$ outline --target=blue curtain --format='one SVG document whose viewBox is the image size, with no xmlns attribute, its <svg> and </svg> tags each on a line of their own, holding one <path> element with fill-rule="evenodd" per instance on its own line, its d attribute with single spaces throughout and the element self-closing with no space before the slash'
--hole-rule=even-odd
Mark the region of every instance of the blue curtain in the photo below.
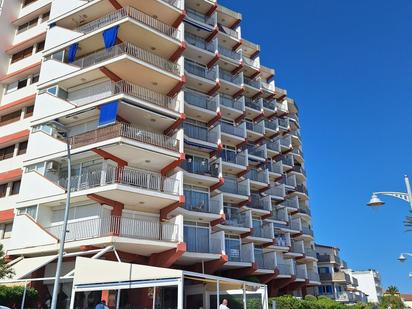
<svg viewBox="0 0 412 309">
<path fill-rule="evenodd" d="M 116 121 L 117 112 L 118 108 L 118 101 L 114 101 L 100 106 L 99 125 L 99 127 L 104 126 L 115 123 Z"/>
<path fill-rule="evenodd" d="M 105 46 L 106 49 L 114 46 L 116 42 L 119 26 L 120 25 L 117 25 L 108 29 L 103 32 L 103 38 Z"/>
<path fill-rule="evenodd" d="M 78 47 L 78 43 L 73 43 L 75 44 L 70 45 L 68 53 L 68 63 L 70 63 L 74 62 L 76 55 Z"/>
</svg>

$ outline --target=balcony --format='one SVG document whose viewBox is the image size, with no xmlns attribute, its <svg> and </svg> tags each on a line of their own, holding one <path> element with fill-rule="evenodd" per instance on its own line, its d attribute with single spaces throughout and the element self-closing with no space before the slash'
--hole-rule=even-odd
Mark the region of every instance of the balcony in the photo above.
<svg viewBox="0 0 412 309">
<path fill-rule="evenodd" d="M 249 156 L 253 156 L 254 158 L 252 159 L 260 161 L 266 160 L 267 156 L 267 151 L 266 144 L 261 144 L 263 145 L 258 146 L 254 144 L 248 144 L 247 147 Z"/>
<path fill-rule="evenodd" d="M 244 84 L 257 89 L 260 89 L 260 80 L 252 79 L 248 77 L 244 76 Z"/>
<path fill-rule="evenodd" d="M 305 235 L 312 236 L 313 238 L 314 234 L 314 233 L 312 229 L 308 226 L 302 226 L 302 233 Z"/>
<path fill-rule="evenodd" d="M 272 100 L 263 99 L 263 107 L 267 109 L 272 112 L 275 112 L 276 108 L 276 101 Z M 262 83 L 263 85 L 263 82 Z"/>
<path fill-rule="evenodd" d="M 70 139 L 70 143 L 73 149 L 97 143 L 120 137 L 143 143 L 149 145 L 176 152 L 179 152 L 179 142 L 176 138 L 152 132 L 146 131 L 134 126 L 124 123 L 118 123 L 100 128 L 73 136 Z"/>
<path fill-rule="evenodd" d="M 179 37 L 179 30 L 155 18 L 133 7 L 129 6 L 120 9 L 83 25 L 74 30 L 84 34 L 90 33 L 112 24 L 116 23 L 125 18 L 129 18 L 150 28 L 163 34 L 176 39 Z"/>
<path fill-rule="evenodd" d="M 224 95 L 225 94 L 220 94 L 219 96 L 219 100 L 220 106 L 222 106 L 226 107 L 240 111 L 243 111 L 244 109 L 244 104 L 241 98 L 235 99 L 230 96 Z"/>
<path fill-rule="evenodd" d="M 183 125 L 185 135 L 189 138 L 206 142 L 213 144 L 217 144 L 218 142 L 219 136 L 218 127 L 216 127 L 212 129 L 210 129 L 206 127 L 200 126 L 187 122 L 186 121 Z"/>
<path fill-rule="evenodd" d="M 271 157 L 273 157 L 281 152 L 280 142 L 279 140 L 273 141 L 270 140 L 266 143 L 268 155 Z"/>
<path fill-rule="evenodd" d="M 279 134 L 279 129 L 278 120 L 276 119 L 269 120 L 265 119 L 264 121 L 265 127 L 265 129 L 267 129 L 268 136 L 269 138 L 275 136 L 278 132 Z"/>
<path fill-rule="evenodd" d="M 299 198 L 296 196 L 292 196 L 281 203 L 283 204 L 282 205 L 288 208 L 297 209 L 299 208 Z"/>
<path fill-rule="evenodd" d="M 279 275 L 286 276 L 291 276 L 293 273 L 292 268 L 290 264 L 282 263 L 277 263 L 277 268 L 279 271 Z"/>
<path fill-rule="evenodd" d="M 234 198 L 234 200 L 236 200 L 240 199 L 240 201 L 248 199 L 249 193 L 249 183 L 247 180 L 239 182 L 235 179 L 225 177 L 225 181 L 223 185 L 218 189 L 224 193 L 226 193 L 232 195 L 243 196 L 241 197 Z"/>
<path fill-rule="evenodd" d="M 232 207 L 224 207 L 225 220 L 222 225 L 225 225 L 233 227 L 246 228 L 250 228 L 251 226 L 251 222 L 250 224 L 251 217 L 249 212 L 245 211 L 242 212 L 239 208 Z"/>
<path fill-rule="evenodd" d="M 293 157 L 289 155 L 285 155 L 283 156 L 282 156 L 281 160 L 285 168 L 287 168 L 287 170 L 289 170 L 293 167 L 294 163 Z"/>
<path fill-rule="evenodd" d="M 274 232 L 273 228 L 272 223 L 268 222 L 263 222 L 259 220 L 253 220 L 252 222 L 253 226 L 252 237 L 259 238 L 263 238 L 267 240 L 272 240 L 274 237 Z"/>
<path fill-rule="evenodd" d="M 222 250 L 219 239 L 215 239 L 210 237 L 210 232 L 208 228 L 201 228 L 194 226 L 184 224 L 184 240 L 186 244 L 187 248 L 187 252 L 198 253 L 206 253 L 221 254 Z"/>
<path fill-rule="evenodd" d="M 278 118 L 278 120 L 279 128 L 284 131 L 288 131 L 290 128 L 289 119 L 287 118 Z"/>
<path fill-rule="evenodd" d="M 262 81 L 261 85 L 263 89 L 271 93 L 273 93 L 275 91 L 275 87 L 273 82 L 269 83 L 264 81 Z"/>
<path fill-rule="evenodd" d="M 291 171 L 302 175 L 305 176 L 306 176 L 306 172 L 304 168 L 303 167 L 299 165 L 294 165 L 296 166 L 293 166 Z"/>
<path fill-rule="evenodd" d="M 265 194 L 267 194 L 271 196 L 271 198 L 279 201 L 283 201 L 285 196 L 285 189 L 283 185 L 273 185 L 273 183 L 269 189 L 265 191 Z"/>
<path fill-rule="evenodd" d="M 276 162 L 271 160 L 266 164 L 266 166 L 269 172 L 269 176 L 270 176 L 272 180 L 277 180 L 283 173 L 283 169 L 282 162 L 280 161 Z"/>
<path fill-rule="evenodd" d="M 175 195 L 179 195 L 180 182 L 175 178 L 162 176 L 161 174 L 129 167 L 117 167 L 109 165 L 105 166 L 102 165 L 89 169 L 82 170 L 79 174 L 71 177 L 71 192 L 76 192 L 90 189 L 112 184 L 119 184 L 131 187 L 152 191 L 165 193 Z M 56 183 L 67 190 L 68 177 L 60 177 Z"/>
<path fill-rule="evenodd" d="M 191 155 L 185 155 L 188 157 L 181 164 L 181 168 L 185 170 L 187 172 L 193 174 L 204 176 L 214 177 L 218 177 L 220 172 L 220 167 L 218 162 L 209 162 L 209 159 L 201 157 L 199 157 Z"/>
<path fill-rule="evenodd" d="M 216 116 L 218 103 L 217 101 L 217 97 L 212 97 L 202 93 L 189 89 L 185 89 L 184 96 L 184 100 L 186 104 L 185 113 L 200 121 L 208 122 Z"/>
<path fill-rule="evenodd" d="M 313 249 L 309 247 L 305 247 L 304 250 L 306 256 L 316 259 L 317 257 L 316 251 Z"/>
<path fill-rule="evenodd" d="M 290 236 L 289 238 L 285 236 L 279 236 L 275 235 L 274 240 L 275 238 L 275 246 L 282 247 L 289 247 L 291 245 L 290 240 Z M 275 224 L 274 225 L 275 227 Z"/>
<path fill-rule="evenodd" d="M 296 279 L 308 279 L 307 269 L 306 268 L 306 264 L 301 264 L 303 265 L 295 265 L 295 271 Z"/>
<path fill-rule="evenodd" d="M 239 33 L 237 31 L 225 26 L 221 24 L 218 24 L 219 29 L 221 32 L 222 33 L 226 34 L 237 40 L 238 38 L 239 40 Z"/>
<path fill-rule="evenodd" d="M 188 32 L 185 32 L 185 39 L 187 43 L 198 48 L 202 50 L 208 51 L 214 54 L 216 50 L 216 43 L 215 45 L 214 41 L 208 42 L 204 39 L 203 38 Z"/>
<path fill-rule="evenodd" d="M 295 189 L 296 189 L 296 192 L 303 194 L 307 196 L 308 196 L 308 191 L 305 185 L 303 184 L 298 184 Z"/>
<path fill-rule="evenodd" d="M 287 93 L 286 90 L 283 89 L 278 87 L 275 87 L 275 98 L 280 100 L 281 99 L 285 97 L 286 97 Z"/>
<path fill-rule="evenodd" d="M 243 56 L 242 58 L 244 63 L 248 66 L 252 67 L 256 69 L 259 69 L 260 65 L 259 63 L 259 59 L 258 58 L 252 59 L 244 55 Z"/>
<path fill-rule="evenodd" d="M 226 236 L 225 239 L 225 251 L 228 257 L 229 261 L 229 262 L 240 263 L 250 263 L 252 262 L 253 252 L 253 244 L 251 247 L 251 244 L 246 244 L 242 245 L 241 242 L 242 241 L 238 238 L 234 238 L 231 236 Z"/>
<path fill-rule="evenodd" d="M 195 76 L 198 77 L 209 80 L 215 82 L 217 78 L 217 71 L 216 67 L 211 67 L 213 68 L 209 69 L 207 67 L 189 60 L 185 58 L 184 67 L 186 72 Z"/>
<path fill-rule="evenodd" d="M 72 65 L 80 67 L 82 69 L 84 69 L 114 58 L 119 56 L 126 55 L 142 61 L 146 63 L 168 72 L 177 76 L 180 76 L 180 67 L 179 65 L 168 60 L 153 53 L 147 51 L 132 44 L 127 42 L 124 42 L 107 49 L 99 50 L 81 58 L 74 61 Z"/>
<path fill-rule="evenodd" d="M 245 106 L 259 112 L 259 114 L 262 110 L 262 106 L 263 106 L 262 100 L 252 100 L 251 98 L 245 97 Z"/>
<path fill-rule="evenodd" d="M 250 134 L 248 134 L 248 140 L 249 138 L 251 139 L 256 138 L 263 135 L 265 133 L 265 129 L 264 122 L 255 123 L 253 122 L 246 121 L 246 129 L 252 133 Z M 257 134 L 258 136 L 256 136 Z"/>
<path fill-rule="evenodd" d="M 186 9 L 187 15 L 189 18 L 194 20 L 205 24 L 214 27 L 216 24 L 216 17 L 215 19 L 214 15 L 208 16 L 192 9 L 188 7 Z"/>
<path fill-rule="evenodd" d="M 314 282 L 320 282 L 320 278 L 318 273 L 316 271 L 312 270 L 308 270 L 308 275 L 309 281 Z"/>
<path fill-rule="evenodd" d="M 254 250 L 255 262 L 257 266 L 258 269 L 269 270 L 274 270 L 276 267 L 275 255 L 274 252 L 268 252 L 266 253 L 262 250 L 264 249 L 256 248 Z"/>
<path fill-rule="evenodd" d="M 209 198 L 209 193 L 197 191 L 189 190 L 185 189 L 184 192 L 185 200 L 184 209 L 191 211 L 204 213 L 219 214 L 221 209 L 221 205 L 219 200 L 214 200 Z"/>
<path fill-rule="evenodd" d="M 246 137 L 246 128 L 244 123 L 238 126 L 234 126 L 234 125 L 224 121 L 221 121 L 220 123 L 222 138 L 221 136 L 222 142 L 222 144 L 232 146 L 236 146 L 244 141 Z"/>
<path fill-rule="evenodd" d="M 341 258 L 335 255 L 323 254 L 319 254 L 318 256 L 317 254 L 318 263 L 332 263 L 340 265 L 341 263 Z"/>
<path fill-rule="evenodd" d="M 163 108 L 172 111 L 178 110 L 178 103 L 177 98 L 171 98 L 165 95 L 137 85 L 124 80 L 116 82 L 108 81 L 77 90 L 71 91 L 68 92 L 67 101 L 78 106 L 82 106 L 94 102 L 112 97 L 118 95 L 128 96 L 135 99 L 150 103 L 157 107 Z M 42 94 L 39 94 L 40 97 Z"/>
<path fill-rule="evenodd" d="M 219 69 L 219 79 L 223 81 L 228 82 L 235 85 L 240 87 L 242 83 L 242 75 L 240 74 L 234 75 L 230 72 L 224 70 L 220 68 Z"/>
<path fill-rule="evenodd" d="M 246 175 L 245 177 L 251 180 L 252 181 L 261 183 L 265 185 L 266 187 L 269 182 L 269 180 L 268 171 L 265 169 L 259 170 L 255 169 L 250 169 Z"/>
<path fill-rule="evenodd" d="M 222 149 L 220 156 L 222 160 L 222 163 L 223 171 L 237 174 L 237 173 L 245 170 L 248 163 L 248 157 L 246 152 L 238 152 L 226 149 Z"/>
<path fill-rule="evenodd" d="M 125 216 L 109 216 L 107 217 L 89 219 L 68 223 L 66 237 L 66 242 L 78 241 L 82 240 L 93 239 L 101 237 L 114 236 L 143 240 L 154 240 L 172 242 L 178 242 L 179 229 L 179 225 L 169 222 L 161 222 L 158 220 L 151 220 L 151 216 L 145 219 L 135 218 L 129 218 Z M 63 227 L 63 224 L 49 226 L 44 229 L 56 238 L 60 239 Z"/>
<path fill-rule="evenodd" d="M 276 208 L 274 207 L 272 211 L 272 216 L 268 218 L 271 220 L 278 221 L 282 221 L 287 222 L 288 220 L 288 214 L 286 208 Z"/>
<path fill-rule="evenodd" d="M 251 200 L 248 206 L 249 207 L 260 212 L 262 211 L 266 212 L 270 212 L 272 207 L 271 208 L 271 203 L 270 196 L 260 197 L 259 194 L 252 194 L 251 196 Z"/>
</svg>

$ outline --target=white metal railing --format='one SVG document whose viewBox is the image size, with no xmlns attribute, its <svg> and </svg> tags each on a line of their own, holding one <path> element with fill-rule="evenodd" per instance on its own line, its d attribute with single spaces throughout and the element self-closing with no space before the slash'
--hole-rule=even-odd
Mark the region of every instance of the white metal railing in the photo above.
<svg viewBox="0 0 412 309">
<path fill-rule="evenodd" d="M 82 68 L 86 68 L 121 55 L 125 54 L 140 60 L 176 75 L 180 75 L 180 66 L 162 57 L 152 53 L 148 51 L 138 47 L 128 42 L 124 42 L 107 49 L 99 50 L 81 58 L 76 60 L 71 64 Z"/>
<path fill-rule="evenodd" d="M 127 167 L 118 167 L 107 165 L 106 167 L 100 166 L 83 170 L 79 175 L 71 176 L 71 186 L 70 190 L 74 192 L 116 183 L 153 191 L 164 192 L 169 194 L 178 195 L 180 192 L 180 181 L 171 177 L 165 177 L 158 173 Z M 59 185 L 67 189 L 68 177 L 62 177 L 57 180 Z"/>
<path fill-rule="evenodd" d="M 83 105 L 115 95 L 120 94 L 125 94 L 151 103 L 172 110 L 176 103 L 177 99 L 169 97 L 146 88 L 136 85 L 124 80 L 116 82 L 107 81 L 78 90 L 68 92 L 68 101 L 79 106 Z"/>
<path fill-rule="evenodd" d="M 70 142 L 72 148 L 76 148 L 107 140 L 118 137 L 128 138 L 136 141 L 155 146 L 169 150 L 175 151 L 179 151 L 179 142 L 176 138 L 153 132 L 143 130 L 137 127 L 124 123 L 121 122 L 103 127 L 90 131 L 76 135 L 71 137 Z"/>
<path fill-rule="evenodd" d="M 178 241 L 178 234 L 179 226 L 173 223 L 167 222 L 162 223 L 158 220 L 147 220 L 132 218 L 121 216 L 110 216 L 106 217 L 102 217 L 75 221 L 76 222 L 69 222 L 67 227 L 66 242 L 89 239 L 108 236 L 117 236 L 137 239 L 154 240 L 160 240 L 176 242 Z M 60 224 L 44 228 L 46 231 L 58 238 L 60 238 L 63 226 L 64 225 Z"/>
<path fill-rule="evenodd" d="M 179 34 L 179 30 L 158 20 L 135 8 L 130 6 L 120 9 L 104 16 L 88 23 L 77 28 L 76 31 L 86 34 L 92 32 L 122 19 L 128 17 L 162 33 L 174 38 L 178 38 Z"/>
</svg>

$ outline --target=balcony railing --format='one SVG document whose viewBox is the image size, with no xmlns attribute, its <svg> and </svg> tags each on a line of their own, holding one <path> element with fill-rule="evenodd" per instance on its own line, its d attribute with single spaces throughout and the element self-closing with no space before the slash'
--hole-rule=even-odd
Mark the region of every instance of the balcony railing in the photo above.
<svg viewBox="0 0 412 309">
<path fill-rule="evenodd" d="M 313 236 L 314 234 L 310 227 L 304 226 L 302 226 L 302 232 L 303 234 Z"/>
<path fill-rule="evenodd" d="M 255 263 L 257 264 L 257 268 L 260 269 L 274 270 L 275 266 L 275 256 L 273 255 L 266 254 L 260 249 L 255 249 L 255 253 L 254 251 L 255 257 Z"/>
<path fill-rule="evenodd" d="M 319 262 L 333 263 L 340 264 L 341 262 L 341 260 L 339 256 L 333 255 L 334 256 L 327 254 L 320 254 L 322 255 L 317 255 L 318 261 Z"/>
<path fill-rule="evenodd" d="M 265 128 L 263 124 L 263 122 L 258 123 L 246 122 L 246 127 L 247 129 L 252 131 L 256 133 L 263 134 L 264 134 L 264 130 Z"/>
<path fill-rule="evenodd" d="M 216 51 L 216 47 L 212 40 L 212 42 L 208 42 L 204 39 L 191 33 L 187 32 L 185 32 L 185 38 L 186 42 L 201 49 L 209 51 L 214 53 Z"/>
<path fill-rule="evenodd" d="M 263 88 L 270 91 L 274 91 L 275 89 L 275 88 L 272 83 L 268 83 L 264 81 L 261 82 L 262 88 Z"/>
<path fill-rule="evenodd" d="M 206 16 L 206 15 L 194 10 L 190 8 L 186 8 L 187 16 L 195 20 L 206 24 L 211 26 L 215 26 L 216 21 L 215 20 L 213 17 L 213 15 L 211 16 Z"/>
<path fill-rule="evenodd" d="M 223 150 L 221 153 L 221 155 L 222 161 L 239 165 L 244 166 L 246 166 L 248 162 L 247 161 L 247 157 L 245 153 L 244 152 L 238 153 L 234 151 L 227 150 Z"/>
<path fill-rule="evenodd" d="M 289 264 L 282 263 L 278 263 L 277 266 L 280 275 L 291 275 L 292 273 L 291 269 L 291 265 Z"/>
<path fill-rule="evenodd" d="M 278 87 L 275 87 L 275 91 L 278 95 L 279 97 L 286 96 L 287 92 L 286 94 L 286 90 L 283 89 Z"/>
<path fill-rule="evenodd" d="M 245 134 L 244 127 L 238 126 L 240 127 L 236 127 L 226 122 L 221 122 L 221 132 L 224 133 L 236 136 L 243 138 Z"/>
<path fill-rule="evenodd" d="M 217 79 L 217 72 L 216 67 L 211 67 L 213 68 L 209 69 L 205 66 L 203 66 L 192 61 L 185 59 L 184 65 L 185 67 L 185 71 L 189 73 L 209 80 L 214 81 Z"/>
<path fill-rule="evenodd" d="M 130 6 L 128 7 L 122 8 L 107 15 L 88 23 L 77 28 L 76 31 L 86 34 L 102 28 L 106 26 L 128 17 L 162 33 L 174 38 L 178 38 L 179 34 L 179 30 L 156 19 L 135 8 Z"/>
<path fill-rule="evenodd" d="M 100 166 L 95 168 L 85 169 L 79 174 L 71 177 L 71 191 L 75 192 L 112 184 L 120 184 L 157 192 L 164 192 L 169 194 L 178 195 L 180 184 L 177 179 L 170 177 L 166 177 L 154 172 L 127 167 L 117 167 L 109 165 L 106 167 Z M 67 190 L 68 179 L 67 177 L 62 177 L 58 179 L 58 184 Z"/>
<path fill-rule="evenodd" d="M 249 191 L 248 183 L 246 181 L 242 182 L 237 182 L 237 180 L 229 178 L 225 178 L 224 186 L 223 184 L 219 189 L 223 192 L 240 195 L 248 195 Z"/>
<path fill-rule="evenodd" d="M 224 33 L 229 35 L 229 36 L 233 37 L 237 39 L 239 37 L 239 33 L 235 30 L 229 28 L 223 25 L 219 24 L 218 23 L 219 30 Z"/>
<path fill-rule="evenodd" d="M 289 127 L 289 122 L 288 118 L 278 118 L 278 122 L 280 127 L 286 129 L 290 128 Z"/>
<path fill-rule="evenodd" d="M 115 124 L 99 128 L 95 130 L 79 134 L 71 137 L 70 142 L 72 148 L 76 148 L 100 142 L 118 137 L 123 137 L 154 146 L 173 151 L 179 151 L 179 142 L 176 138 L 152 132 L 146 131 L 125 123 L 117 123 Z"/>
<path fill-rule="evenodd" d="M 213 97 L 194 91 L 186 89 L 184 93 L 184 97 L 185 101 L 186 102 L 191 105 L 195 106 L 212 111 L 216 112 L 217 108 L 217 97 Z"/>
<path fill-rule="evenodd" d="M 136 85 L 124 80 L 116 82 L 110 82 L 110 81 L 97 84 L 92 86 L 69 92 L 68 95 L 68 101 L 79 106 L 83 105 L 115 95 L 120 94 L 124 94 L 168 109 L 173 110 L 176 104 L 177 99 L 168 97 L 168 96 L 158 93 L 146 88 Z"/>
<path fill-rule="evenodd" d="M 181 168 L 190 173 L 207 176 L 218 177 L 219 175 L 219 165 L 217 162 L 213 163 L 209 163 L 208 159 L 196 157 L 195 157 L 184 160 L 181 164 Z"/>
<path fill-rule="evenodd" d="M 272 229 L 272 225 L 271 224 L 266 222 L 262 223 L 260 221 L 254 220 L 253 221 L 253 229 L 252 236 L 254 237 L 271 239 L 273 238 L 272 231 L 268 228 Z"/>
<path fill-rule="evenodd" d="M 179 226 L 173 223 L 167 222 L 162 223 L 157 220 L 148 220 L 115 216 L 89 219 L 68 223 L 66 237 L 66 242 L 89 239 L 108 236 L 118 236 L 136 239 L 153 240 L 158 240 L 176 242 L 178 242 Z M 62 234 L 63 224 L 46 227 L 45 230 L 59 239 Z"/>
<path fill-rule="evenodd" d="M 225 71 L 219 68 L 219 78 L 226 81 L 240 86 L 242 82 L 242 78 L 241 74 L 234 75 L 230 72 Z"/>
<path fill-rule="evenodd" d="M 185 203 L 183 207 L 188 210 L 193 211 L 207 213 L 220 214 L 220 206 L 219 201 L 210 199 L 209 194 L 207 193 L 195 191 L 188 190 L 184 190 L 185 199 Z"/>
<path fill-rule="evenodd" d="M 268 181 L 267 172 L 266 174 L 265 170 L 262 170 L 250 169 L 246 175 L 247 178 L 251 180 L 263 183 L 267 183 Z"/>
<path fill-rule="evenodd" d="M 308 277 L 310 281 L 316 282 L 320 282 L 320 278 L 318 273 L 315 271 L 311 270 L 309 271 L 308 272 Z"/>
<path fill-rule="evenodd" d="M 265 144 L 257 147 L 257 146 L 252 144 L 248 144 L 247 147 L 249 155 L 255 156 L 257 157 L 266 159 Z"/>
<path fill-rule="evenodd" d="M 275 236 L 275 244 L 278 246 L 284 247 L 288 247 L 289 245 L 289 243 L 286 237 L 279 236 Z"/>
<path fill-rule="evenodd" d="M 304 250 L 306 255 L 307 256 L 311 257 L 316 258 L 317 254 L 316 256 L 316 251 L 314 249 L 307 247 L 306 246 Z"/>
<path fill-rule="evenodd" d="M 249 203 L 249 207 L 256 209 L 264 210 L 269 211 L 271 210 L 271 203 L 270 198 L 269 196 L 263 197 L 253 194 L 252 196 L 251 194 L 251 202 Z"/>
<path fill-rule="evenodd" d="M 260 80 L 252 79 L 245 76 L 244 77 L 244 83 L 255 88 L 260 88 Z"/>
<path fill-rule="evenodd" d="M 270 141 L 266 143 L 268 149 L 273 150 L 271 151 L 279 152 L 281 151 L 280 146 L 280 142 L 278 141 Z"/>
<path fill-rule="evenodd" d="M 189 137 L 190 138 L 192 138 L 212 143 L 217 143 L 218 139 L 218 135 L 217 132 L 210 130 L 206 127 L 203 127 L 199 126 L 186 122 L 183 125 L 185 135 Z"/>
<path fill-rule="evenodd" d="M 293 165 L 292 171 L 302 174 L 306 176 L 306 172 L 304 168 L 302 166 L 296 165 L 294 167 Z"/>
<path fill-rule="evenodd" d="M 242 98 L 235 99 L 229 96 L 226 96 L 222 94 L 220 94 L 219 97 L 219 101 L 220 105 L 235 109 L 241 112 L 243 111 L 243 103 L 241 99 Z"/>
<path fill-rule="evenodd" d="M 271 101 L 264 99 L 263 102 L 263 106 L 268 109 L 274 111 L 276 108 L 276 104 L 272 99 Z"/>
<path fill-rule="evenodd" d="M 308 191 L 305 185 L 301 184 L 298 184 L 295 189 L 297 189 L 295 190 L 306 195 L 308 195 Z"/>
<path fill-rule="evenodd" d="M 259 62 L 257 58 L 255 59 L 251 59 L 245 56 L 243 56 L 243 58 L 242 58 L 244 63 L 250 66 L 257 68 L 259 67 Z"/>
<path fill-rule="evenodd" d="M 277 162 L 269 161 L 267 164 L 268 171 L 274 173 L 278 174 L 282 174 L 283 173 L 283 169 L 281 161 Z"/>
<path fill-rule="evenodd" d="M 261 101 L 259 100 L 255 100 L 255 101 L 250 98 L 246 97 L 245 98 L 245 105 L 250 108 L 254 109 L 260 112 L 262 108 Z"/>
<path fill-rule="evenodd" d="M 281 161 L 282 161 L 284 165 L 291 166 L 293 166 L 293 158 L 290 156 L 282 156 Z"/>
<path fill-rule="evenodd" d="M 270 121 L 265 119 L 264 121 L 265 125 L 265 127 L 274 131 L 278 131 L 279 127 L 278 128 L 278 123 L 276 119 L 274 119 Z"/>
<path fill-rule="evenodd" d="M 128 55 L 135 58 L 140 60 L 176 75 L 180 75 L 180 67 L 179 65 L 159 56 L 148 51 L 138 47 L 128 42 L 124 42 L 107 49 L 99 50 L 81 58 L 76 60 L 71 64 L 82 68 L 86 68 L 111 59 L 123 55 Z"/>
<path fill-rule="evenodd" d="M 224 207 L 225 220 L 223 224 L 226 225 L 237 227 L 241 227 L 248 228 L 249 224 L 247 214 L 246 212 L 241 212 L 240 209 L 231 207 Z"/>
<path fill-rule="evenodd" d="M 303 151 L 297 148 L 293 148 L 292 153 L 296 155 L 298 155 L 303 157 L 304 156 Z"/>
</svg>

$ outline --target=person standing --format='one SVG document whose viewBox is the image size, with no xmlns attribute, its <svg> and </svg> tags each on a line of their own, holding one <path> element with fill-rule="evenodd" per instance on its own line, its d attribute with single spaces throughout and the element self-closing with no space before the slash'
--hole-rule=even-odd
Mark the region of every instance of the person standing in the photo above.
<svg viewBox="0 0 412 309">
<path fill-rule="evenodd" d="M 228 305 L 228 301 L 227 299 L 223 299 L 221 305 L 220 303 L 219 309 L 228 309 L 230 308 L 226 305 Z"/>
<path fill-rule="evenodd" d="M 95 308 L 96 309 L 108 309 L 108 305 L 107 307 L 106 302 L 105 300 L 101 300 L 100 303 L 97 304 Z"/>
</svg>

